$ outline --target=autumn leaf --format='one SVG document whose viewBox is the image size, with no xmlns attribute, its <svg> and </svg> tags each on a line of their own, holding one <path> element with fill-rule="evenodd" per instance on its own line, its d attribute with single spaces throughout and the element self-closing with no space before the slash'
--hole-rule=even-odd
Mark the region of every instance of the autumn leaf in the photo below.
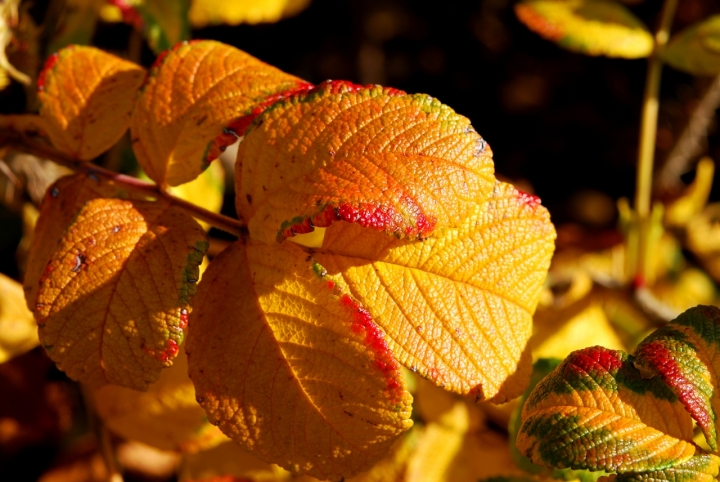
<svg viewBox="0 0 720 482">
<path fill-rule="evenodd" d="M 236 242 L 219 255 L 204 274 L 195 303 L 186 349 L 189 357 L 189 372 L 195 386 L 198 399 L 212 422 L 254 455 L 294 472 L 301 472 L 323 479 L 339 479 L 367 469 L 385 454 L 396 437 L 413 424 L 409 419 L 412 396 L 406 391 L 403 376 L 379 329 L 357 301 L 317 275 L 315 266 L 302 249 L 289 243 L 272 246 Z"/>
<path fill-rule="evenodd" d="M 169 193 L 203 208 L 216 213 L 219 213 L 222 207 L 225 184 L 224 183 L 224 170 L 222 164 L 218 162 L 212 164 L 199 176 L 190 182 L 174 187 L 167 188 Z M 197 221 L 206 231 L 210 229 L 210 225 L 202 221 Z"/>
<path fill-rule="evenodd" d="M 55 147 L 67 154 L 82 160 L 91 160 L 104 152 L 117 142 L 130 125 L 130 117 L 137 92 L 145 77 L 145 71 L 142 67 L 93 47 L 81 46 L 69 46 L 49 57 L 38 80 L 40 115 L 46 122 L 48 133 Z"/>
<path fill-rule="evenodd" d="M 146 393 L 113 385 L 105 385 L 94 392 L 94 400 L 98 415 L 112 432 L 126 439 L 143 443 L 162 450 L 192 453 L 211 448 L 227 440 L 219 430 L 208 422 L 204 411 L 196 401 L 194 387 L 187 374 L 187 359 L 182 349 L 170 368 L 163 370 L 159 380 L 150 386 Z"/>
<path fill-rule="evenodd" d="M 693 455 L 701 453 L 692 442 L 692 420 L 677 397 L 659 378 L 645 379 L 633 364 L 633 358 L 623 352 L 610 350 L 599 346 L 577 351 L 568 356 L 555 371 L 539 383 L 526 402 L 522 414 L 522 424 L 517 440 L 517 448 L 535 463 L 554 467 L 609 471 L 618 473 L 662 470 L 688 461 Z"/>
<path fill-rule="evenodd" d="M 343 82 L 327 82 L 310 91 L 275 105 L 253 124 L 239 147 L 236 170 L 237 212 L 246 220 L 252 237 L 270 244 L 312 230 L 315 226 L 326 227 L 336 220 L 353 222 L 402 237 L 426 237 L 438 227 L 457 227 L 490 193 L 494 185 L 493 166 L 490 149 L 465 118 L 427 95 L 409 95 L 396 90 L 377 86 L 363 87 Z"/>
<path fill-rule="evenodd" d="M 717 393 L 719 386 L 718 375 L 720 367 L 715 361 L 720 353 L 720 309 L 713 306 L 698 306 L 683 313 L 674 320 L 656 331 L 642 342 L 635 352 L 637 365 L 660 376 L 673 391 L 702 430 L 710 447 L 716 451 L 718 447 L 716 421 L 720 412 L 720 397 Z"/>
<path fill-rule="evenodd" d="M 36 292 L 33 309 L 40 329 L 40 339 L 50 356 L 71 378 L 96 386 L 111 383 L 143 391 L 159 377 L 162 368 L 171 365 L 181 343 L 198 277 L 198 267 L 208 246 L 202 228 L 188 215 L 164 202 L 112 199 L 88 200 L 78 212 L 72 195 L 63 197 L 63 192 L 57 185 L 50 189 L 43 204 L 38 225 L 38 232 L 57 232 L 62 220 L 72 219 L 56 243 L 32 256 L 29 265 L 36 267 L 48 256 L 44 271 L 36 282 L 26 281 L 26 297 Z M 60 211 L 58 219 L 46 218 L 52 211 Z"/>
<path fill-rule="evenodd" d="M 651 53 L 654 44 L 652 36 L 643 23 L 621 4 L 613 0 L 524 0 L 514 6 L 516 15 L 526 26 L 543 37 L 569 50 L 588 55 L 604 55 L 610 57 L 639 58 L 646 57 Z"/>
<path fill-rule="evenodd" d="M 443 235 L 409 243 L 351 223 L 334 223 L 326 232 L 323 246 L 312 255 L 319 265 L 318 270 L 324 279 L 343 286 L 358 299 L 385 333 L 391 350 L 403 365 L 447 390 L 499 402 L 515 398 L 525 389 L 530 370 L 529 339 L 532 327 L 532 318 L 553 250 L 554 231 L 547 212 L 535 198 L 518 191 L 508 184 L 497 183 L 490 197 L 456 229 L 445 229 Z"/>
<path fill-rule="evenodd" d="M 674 35 L 662 53 L 663 59 L 674 68 L 697 76 L 712 76 L 720 74 L 720 15 L 714 15 L 697 24 L 691 26 Z"/>
<path fill-rule="evenodd" d="M 266 64 L 235 48 L 215 41 L 195 41 L 178 44 L 171 50 L 160 55 L 151 69 L 133 114 L 131 127 L 135 153 L 141 166 L 150 178 L 161 184 L 178 185 L 194 179 L 229 145 L 241 137 L 250 121 L 272 102 L 295 91 L 309 88 L 309 84 Z"/>
<path fill-rule="evenodd" d="M 718 474 L 718 467 L 720 460 L 717 456 L 708 454 L 703 454 L 699 455 L 695 455 L 687 461 L 669 468 L 654 471 L 620 475 L 614 480 L 617 482 L 660 482 L 664 481 L 671 482 L 711 482 L 715 481 Z"/>
<path fill-rule="evenodd" d="M 39 344 L 37 332 L 37 326 L 31 313 L 25 304 L 22 285 L 1 273 L 0 274 L 0 363 L 3 363 L 30 350 Z"/>
<path fill-rule="evenodd" d="M 263 22 L 276 22 L 282 18 L 294 15 L 305 9 L 311 0 L 274 0 L 222 2 L 218 3 L 211 0 L 193 0 L 190 8 L 189 17 L 193 27 L 200 28 L 210 25 L 222 24 L 237 25 L 241 23 L 248 23 L 253 24 Z"/>
<path fill-rule="evenodd" d="M 263 482 L 274 482 L 287 480 L 291 479 L 291 474 L 278 466 L 269 464 L 252 455 L 235 442 L 229 440 L 213 448 L 192 454 L 184 454 L 178 474 L 178 482 L 186 482 L 203 480 L 228 476 L 244 480 Z"/>
</svg>

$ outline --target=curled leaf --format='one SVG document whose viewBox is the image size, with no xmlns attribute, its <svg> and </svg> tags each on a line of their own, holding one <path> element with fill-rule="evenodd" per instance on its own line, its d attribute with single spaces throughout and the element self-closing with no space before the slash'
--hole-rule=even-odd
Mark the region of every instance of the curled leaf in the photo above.
<svg viewBox="0 0 720 482">
<path fill-rule="evenodd" d="M 659 378 L 645 379 L 633 365 L 633 358 L 623 352 L 594 347 L 574 352 L 564 360 L 556 370 L 539 383 L 526 402 L 522 414 L 522 423 L 516 444 L 519 450 L 537 464 L 563 468 L 612 471 L 620 473 L 661 470 L 687 461 L 700 450 L 692 443 L 692 421 L 677 397 Z"/>
<path fill-rule="evenodd" d="M 0 363 L 3 363 L 30 350 L 39 344 L 36 324 L 32 315 L 25 305 L 22 287 L 19 283 L 0 273 Z"/>
<path fill-rule="evenodd" d="M 198 398 L 210 421 L 256 456 L 295 472 L 300 472 L 324 479 L 345 477 L 369 468 L 385 454 L 397 436 L 413 424 L 409 419 L 412 396 L 406 391 L 403 376 L 379 329 L 358 303 L 335 286 L 319 279 L 304 251 L 289 243 L 278 246 L 237 243 L 231 245 L 212 262 L 201 281 L 186 348 L 189 359 L 189 370 Z"/>
<path fill-rule="evenodd" d="M 38 80 L 38 97 L 41 103 L 40 114 L 45 121 L 50 139 L 58 149 L 81 160 L 92 160 L 115 144 L 129 127 L 131 115 L 137 92 L 145 77 L 145 70 L 140 66 L 93 47 L 81 46 L 69 46 L 49 57 Z"/>
<path fill-rule="evenodd" d="M 248 124 L 266 106 L 281 97 L 299 89 L 306 89 L 309 84 L 266 64 L 235 48 L 215 41 L 195 41 L 182 43 L 160 55 L 151 69 L 133 114 L 131 127 L 135 153 L 141 166 L 150 178 L 159 183 L 174 186 L 185 183 L 195 178 L 207 167 L 207 163 L 217 158 L 222 150 L 242 136 Z"/>
<path fill-rule="evenodd" d="M 95 405 L 99 416 L 112 432 L 126 439 L 143 443 L 162 450 L 192 453 L 211 448 L 227 440 L 217 428 L 208 423 L 204 410 L 196 403 L 194 387 L 187 374 L 187 358 L 181 350 L 170 368 L 163 370 L 159 380 L 151 385 L 146 393 L 113 385 L 105 385 L 94 392 Z"/>
<path fill-rule="evenodd" d="M 529 339 L 532 327 L 532 318 L 553 252 L 555 233 L 546 210 L 540 205 L 538 199 L 517 191 L 510 185 L 498 182 L 487 200 L 456 229 L 445 229 L 442 235 L 415 242 L 399 240 L 355 224 L 335 223 L 327 230 L 322 248 L 316 250 L 312 257 L 319 263 L 318 273 L 329 282 L 344 285 L 363 305 L 386 334 L 389 345 L 402 365 L 450 391 L 500 402 L 517 397 L 525 389 L 530 371 Z"/>
<path fill-rule="evenodd" d="M 543 37 L 569 50 L 588 55 L 604 55 L 610 57 L 639 58 L 647 57 L 653 49 L 653 38 L 645 25 L 620 3 L 612 0 L 524 0 L 514 6 L 516 15 L 526 26 Z"/>
<path fill-rule="evenodd" d="M 720 410 L 720 396 L 717 392 L 720 388 L 720 364 L 716 360 L 720 354 L 720 309 L 713 306 L 700 306 L 687 310 L 670 323 L 664 326 L 645 339 L 635 351 L 637 365 L 660 376 L 673 391 L 702 430 L 710 447 L 717 451 L 718 439 L 716 423 Z"/>
<path fill-rule="evenodd" d="M 720 74 L 720 15 L 714 15 L 697 24 L 691 26 L 674 35 L 662 53 L 662 57 L 668 64 L 677 69 L 694 75 L 705 76 L 712 76 Z"/>
<path fill-rule="evenodd" d="M 490 149 L 466 119 L 427 95 L 412 95 L 379 86 L 362 87 L 343 82 L 327 82 L 307 93 L 298 95 L 274 106 L 253 124 L 239 147 L 236 171 L 236 206 L 239 214 L 247 221 L 251 235 L 256 239 L 269 243 L 312 231 L 315 226 L 326 227 L 336 220 L 352 222 L 401 237 L 426 237 L 438 227 L 456 227 L 491 193 L 494 183 L 494 169 Z"/>
<path fill-rule="evenodd" d="M 94 386 L 111 383 L 143 391 L 160 376 L 161 369 L 171 365 L 181 343 L 198 277 L 198 267 L 208 246 L 203 229 L 186 213 L 163 202 L 111 199 L 94 199 L 85 204 L 56 243 L 38 283 L 34 312 L 38 324 L 41 342 L 57 365 L 72 378 Z M 39 225 L 47 211 L 42 211 Z M 61 199 L 50 200 L 62 205 Z"/>
</svg>

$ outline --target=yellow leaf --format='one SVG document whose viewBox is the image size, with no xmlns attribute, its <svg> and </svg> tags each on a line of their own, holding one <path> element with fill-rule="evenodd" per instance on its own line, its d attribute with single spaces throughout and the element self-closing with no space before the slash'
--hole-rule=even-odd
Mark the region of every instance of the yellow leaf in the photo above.
<svg viewBox="0 0 720 482">
<path fill-rule="evenodd" d="M 534 332 L 530 342 L 533 349 L 533 358 L 564 358 L 573 351 L 597 344 L 612 349 L 625 349 L 624 345 L 614 330 L 603 310 L 601 297 L 590 295 L 562 309 L 548 308 L 537 310 L 534 319 Z"/>
<path fill-rule="evenodd" d="M 653 48 L 653 38 L 645 25 L 620 3 L 612 0 L 524 0 L 515 5 L 516 16 L 529 28 L 543 37 L 569 50 L 589 55 L 604 55 L 610 57 L 639 58 L 648 56 Z"/>
<path fill-rule="evenodd" d="M 688 224 L 686 229 L 687 239 L 687 246 L 698 258 L 702 266 L 713 278 L 716 282 L 720 281 L 720 225 L 717 221 L 720 217 L 720 203 L 711 203 L 706 206 L 702 213 L 693 218 Z"/>
<path fill-rule="evenodd" d="M 712 76 L 720 74 L 720 15 L 714 15 L 697 24 L 691 26 L 674 35 L 662 53 L 662 57 L 668 64 L 677 69 L 694 75 L 705 76 Z"/>
<path fill-rule="evenodd" d="M 658 300 L 676 312 L 678 315 L 684 311 L 698 305 L 709 305 L 715 302 L 717 295 L 714 283 L 710 277 L 702 270 L 695 268 L 687 268 L 671 279 L 661 279 L 656 284 L 649 288 Z"/>
<path fill-rule="evenodd" d="M 133 113 L 131 130 L 138 162 L 149 177 L 159 183 L 174 186 L 185 183 L 195 178 L 207 167 L 207 163 L 217 158 L 222 149 L 236 141 L 238 136 L 242 136 L 248 124 L 267 104 L 298 89 L 306 89 L 309 84 L 264 63 L 233 47 L 215 41 L 196 41 L 179 44 L 160 55 L 153 66 Z"/>
<path fill-rule="evenodd" d="M 0 363 L 3 363 L 18 355 L 25 353 L 39 344 L 37 326 L 31 313 L 25 305 L 22 287 L 19 283 L 0 273 Z"/>
<path fill-rule="evenodd" d="M 24 289 L 27 306 L 31 311 L 35 311 L 37 294 L 39 282 L 51 257 L 57 248 L 56 244 L 46 240 L 59 240 L 79 210 L 89 201 L 96 198 L 105 197 L 111 198 L 132 196 L 133 200 L 139 198 L 135 195 L 121 190 L 113 183 L 103 178 L 90 177 L 85 174 L 78 173 L 74 175 L 63 177 L 57 181 L 47 189 L 40 208 L 43 215 L 36 223 L 34 235 L 29 251 L 27 264 L 24 280 Z"/>
<path fill-rule="evenodd" d="M 191 453 L 211 448 L 227 440 L 217 428 L 208 423 L 204 410 L 196 401 L 194 388 L 187 374 L 187 358 L 181 350 L 171 367 L 163 371 L 158 381 L 151 385 L 146 393 L 113 385 L 104 386 L 93 392 L 97 413 L 111 431 L 127 440 L 138 441 L 162 450 L 170 450 Z"/>
<path fill-rule="evenodd" d="M 243 23 L 275 22 L 284 17 L 288 17 L 296 14 L 303 10 L 309 4 L 311 0 L 237 0 L 230 2 L 218 2 L 211 0 L 193 0 L 191 6 L 189 14 L 191 25 L 196 28 L 201 28 L 208 25 L 223 24 L 236 25 Z"/>
<path fill-rule="evenodd" d="M 712 186 L 714 175 L 714 164 L 710 157 L 704 157 L 698 162 L 695 178 L 691 185 L 687 187 L 684 193 L 677 199 L 665 206 L 664 221 L 665 226 L 678 228 L 686 226 L 692 218 L 701 213 L 707 202 Z"/>
<path fill-rule="evenodd" d="M 201 282 L 190 324 L 191 328 L 186 348 L 189 359 L 189 370 L 199 400 L 210 420 L 254 455 L 294 472 L 306 473 L 315 477 L 337 479 L 368 469 L 385 454 L 395 438 L 413 424 L 409 418 L 412 396 L 406 391 L 403 376 L 380 332 L 359 304 L 333 284 L 319 279 L 317 268 L 302 249 L 289 243 L 278 246 L 236 243 L 225 249 L 210 265 Z"/>
<path fill-rule="evenodd" d="M 531 358 L 527 344 L 532 330 L 532 318 L 552 255 L 555 233 L 546 210 L 534 199 L 507 184 L 497 183 L 491 197 L 457 229 L 446 229 L 442 235 L 415 242 L 399 240 L 355 224 L 335 223 L 327 229 L 323 246 L 313 254 L 326 278 L 347 288 L 364 306 L 386 334 L 389 346 L 403 365 L 447 390 L 501 403 L 522 393 L 529 379 Z"/>
<path fill-rule="evenodd" d="M 290 480 L 290 474 L 276 465 L 272 465 L 262 461 L 252 455 L 234 442 L 229 441 L 209 450 L 185 456 L 179 472 L 178 480 L 182 482 L 209 479 L 213 477 L 230 476 L 242 479 L 249 479 L 255 482 L 276 482 L 284 480 Z"/>
<path fill-rule="evenodd" d="M 164 202 L 110 199 L 94 199 L 85 204 L 56 243 L 50 243 L 53 250 L 39 280 L 34 313 L 40 328 L 40 340 L 56 364 L 72 378 L 94 386 L 111 383 L 143 391 L 159 377 L 161 369 L 171 365 L 181 343 L 198 277 L 198 267 L 207 248 L 204 231 L 190 216 Z M 62 212 L 64 199 L 53 198 L 52 189 L 49 203 L 58 203 Z M 49 210 L 42 209 L 38 225 L 42 223 Z M 68 212 L 76 212 L 71 205 L 66 205 Z"/>
<path fill-rule="evenodd" d="M 146 75 L 142 67 L 93 47 L 69 46 L 54 54 L 48 59 L 38 81 L 38 97 L 41 103 L 40 114 L 45 120 L 51 141 L 58 149 L 81 160 L 91 160 L 104 152 L 117 142 L 130 125 L 130 118 L 137 92 Z"/>
<path fill-rule="evenodd" d="M 402 237 L 426 237 L 438 227 L 457 227 L 491 192 L 494 184 L 492 152 L 466 119 L 427 95 L 408 95 L 397 90 L 379 87 L 362 87 L 344 82 L 327 82 L 308 92 L 276 105 L 253 124 L 239 147 L 236 168 L 237 211 L 245 219 L 253 238 L 269 243 L 312 231 L 315 226 L 326 227 L 336 219 L 353 222 Z"/>
<path fill-rule="evenodd" d="M 424 427 L 420 426 L 415 426 L 396 441 L 390 450 L 387 456 L 374 465 L 370 470 L 348 480 L 347 482 L 396 482 L 404 480 L 404 476 L 407 469 L 407 465 L 414 452 L 417 447 L 418 443 L 424 432 Z"/>
<path fill-rule="evenodd" d="M 212 212 L 219 213 L 222 207 L 224 191 L 224 171 L 221 162 L 214 162 L 199 176 L 190 182 L 174 187 L 169 188 L 168 192 L 194 204 L 202 207 Z M 203 228 L 207 231 L 211 226 L 207 223 L 202 221 L 198 221 Z"/>
<path fill-rule="evenodd" d="M 455 458 L 450 467 L 448 480 L 452 482 L 476 482 L 487 478 L 500 476 L 511 477 L 528 475 L 517 467 L 512 458 L 507 437 L 494 430 L 487 428 L 476 432 L 467 433 L 464 438 L 462 447 Z"/>
</svg>

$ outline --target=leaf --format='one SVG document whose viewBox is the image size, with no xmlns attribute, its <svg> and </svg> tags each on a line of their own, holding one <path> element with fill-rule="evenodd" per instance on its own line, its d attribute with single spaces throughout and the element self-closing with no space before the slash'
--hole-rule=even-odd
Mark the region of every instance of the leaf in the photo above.
<svg viewBox="0 0 720 482">
<path fill-rule="evenodd" d="M 649 56 L 652 51 L 654 42 L 651 34 L 642 22 L 621 4 L 613 0 L 525 0 L 515 5 L 516 15 L 528 28 L 545 38 L 568 50 L 593 56 L 602 55 L 610 57 L 640 58 Z"/>
<path fill-rule="evenodd" d="M 254 455 L 294 472 L 306 473 L 321 479 L 339 479 L 369 468 L 386 453 L 395 438 L 413 424 L 409 418 L 412 397 L 406 390 L 402 374 L 378 329 L 357 302 L 317 276 L 305 252 L 289 243 L 277 247 L 237 242 L 228 247 L 211 263 L 200 284 L 186 349 L 189 359 L 189 370 L 198 398 L 212 423 Z"/>
<path fill-rule="evenodd" d="M 125 22 L 141 30 L 147 40 L 150 47 L 156 54 L 168 49 L 179 42 L 188 40 L 190 36 L 188 21 L 189 0 L 107 0 L 119 8 Z"/>
<path fill-rule="evenodd" d="M 214 477 L 231 476 L 245 480 L 272 482 L 290 479 L 290 474 L 277 466 L 266 463 L 253 456 L 234 442 L 229 441 L 211 449 L 192 454 L 184 455 L 178 475 L 178 481 L 184 482 L 210 479 Z"/>
<path fill-rule="evenodd" d="M 148 385 L 159 378 L 161 369 L 171 365 L 181 343 L 198 277 L 198 267 L 208 246 L 203 229 L 188 215 L 164 202 L 111 199 L 94 199 L 85 204 L 56 244 L 39 282 L 34 313 L 40 329 L 40 340 L 56 364 L 72 378 L 95 387 L 110 383 L 145 391 Z M 43 208 L 39 225 L 47 211 Z"/>
<path fill-rule="evenodd" d="M 633 358 L 623 352 L 610 350 L 600 347 L 593 347 L 571 353 L 553 373 L 537 385 L 525 404 L 522 415 L 522 423 L 516 444 L 519 450 L 535 463 L 561 468 L 615 471 L 619 473 L 660 470 L 689 460 L 698 450 L 692 442 L 692 426 L 691 419 L 674 393 L 657 378 L 646 380 L 633 365 Z"/>
<path fill-rule="evenodd" d="M 24 280 L 24 289 L 27 306 L 31 311 L 35 311 L 37 294 L 40 280 L 44 273 L 47 265 L 57 249 L 57 243 L 47 240 L 60 240 L 80 209 L 90 200 L 102 197 L 112 198 L 116 197 L 138 199 L 137 195 L 122 190 L 106 179 L 79 173 L 69 176 L 63 177 L 48 187 L 40 207 L 42 215 L 37 221 L 32 243 L 29 250 L 29 255 Z"/>
<path fill-rule="evenodd" d="M 219 213 L 222 208 L 225 184 L 224 183 L 224 172 L 222 164 L 218 162 L 212 164 L 199 176 L 190 182 L 174 187 L 168 188 L 168 192 L 194 204 L 213 212 Z M 206 231 L 210 229 L 210 225 L 202 221 L 197 221 Z"/>
<path fill-rule="evenodd" d="M 79 0 L 69 0 L 65 4 L 56 29 L 47 48 L 47 53 L 54 53 L 72 44 L 83 45 L 87 45 L 91 43 L 96 27 L 100 5 L 104 4 L 106 0 L 91 0 L 87 1 Z"/>
<path fill-rule="evenodd" d="M 25 305 L 22 287 L 19 283 L 0 273 L 0 363 L 3 363 L 30 350 L 39 344 L 37 332 L 37 326 L 31 313 Z"/>
<path fill-rule="evenodd" d="M 694 456 L 685 462 L 662 470 L 640 473 L 619 475 L 616 479 L 616 482 L 658 482 L 662 481 L 675 482 L 711 482 L 715 481 L 718 474 L 718 467 L 720 463 L 720 458 L 714 455 L 708 454 L 703 454 Z"/>
<path fill-rule="evenodd" d="M 131 131 L 138 162 L 149 177 L 159 183 L 174 186 L 185 183 L 195 178 L 207 167 L 207 163 L 217 158 L 225 147 L 235 142 L 253 118 L 274 101 L 297 90 L 307 89 L 309 84 L 266 64 L 235 48 L 215 41 L 195 41 L 182 43 L 159 56 L 152 68 L 133 113 Z"/>
<path fill-rule="evenodd" d="M 48 133 L 54 146 L 67 154 L 82 160 L 92 160 L 115 144 L 128 128 L 136 94 L 145 77 L 145 71 L 142 67 L 93 47 L 81 46 L 68 46 L 48 58 L 38 80 L 40 115 L 46 122 Z"/>
<path fill-rule="evenodd" d="M 720 74 L 720 15 L 714 15 L 697 24 L 691 26 L 674 35 L 662 53 L 663 60 L 676 69 L 698 76 L 712 76 Z"/>
<path fill-rule="evenodd" d="M 501 403 L 520 395 L 526 386 L 530 371 L 530 356 L 528 342 L 532 328 L 532 318 L 552 255 L 555 234 L 547 212 L 536 198 L 517 191 L 510 185 L 497 182 L 490 197 L 456 229 L 446 229 L 442 235 L 415 242 L 399 240 L 356 224 L 336 223 L 327 229 L 323 246 L 313 254 L 327 280 L 345 286 L 354 297 L 359 299 L 386 335 L 390 348 L 401 364 L 447 390 Z"/>
<path fill-rule="evenodd" d="M 204 410 L 196 401 L 194 388 L 187 374 L 188 367 L 187 358 L 181 350 L 170 368 L 163 371 L 158 381 L 152 384 L 146 393 L 113 385 L 107 385 L 95 391 L 94 396 L 97 413 L 111 431 L 127 440 L 137 441 L 163 450 L 193 453 L 211 448 L 227 440 L 217 428 L 208 423 Z"/>
<path fill-rule="evenodd" d="M 223 2 L 219 3 L 212 0 L 193 0 L 189 14 L 190 22 L 194 28 L 201 28 L 210 25 L 224 24 L 235 25 L 242 23 L 254 24 L 264 22 L 277 22 L 282 18 L 295 15 L 307 7 L 311 0 L 266 0 L 250 2 Z"/>
<path fill-rule="evenodd" d="M 426 433 L 424 427 L 417 425 L 401 436 L 393 445 L 386 456 L 377 463 L 369 470 L 359 475 L 348 480 L 347 482 L 393 482 L 404 481 L 404 475 L 407 469 L 407 465 L 417 447 L 419 442 Z"/>
<path fill-rule="evenodd" d="M 720 353 L 720 309 L 713 306 L 700 306 L 687 310 L 671 322 L 656 331 L 645 339 L 638 347 L 635 353 L 637 365 L 660 376 L 672 390 L 702 430 L 710 447 L 714 450 L 718 448 L 716 421 L 720 412 L 720 396 L 716 393 L 720 385 L 718 378 L 720 366 L 715 360 Z"/>
<path fill-rule="evenodd" d="M 327 82 L 309 92 L 275 105 L 253 124 L 239 147 L 236 171 L 236 210 L 247 222 L 252 237 L 270 243 L 313 230 L 315 226 L 326 227 L 336 220 L 353 222 L 402 237 L 426 237 L 437 227 L 457 227 L 491 193 L 494 181 L 491 151 L 466 119 L 427 95 L 408 95 L 397 90 L 379 87 L 362 87 L 344 82 Z"/>
</svg>

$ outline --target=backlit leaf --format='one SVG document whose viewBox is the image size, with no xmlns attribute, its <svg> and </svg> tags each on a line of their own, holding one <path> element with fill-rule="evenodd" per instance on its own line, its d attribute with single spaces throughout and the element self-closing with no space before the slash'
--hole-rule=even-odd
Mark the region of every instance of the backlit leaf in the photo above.
<svg viewBox="0 0 720 482">
<path fill-rule="evenodd" d="M 194 388 L 187 374 L 187 358 L 181 350 L 170 368 L 163 370 L 159 380 L 151 385 L 146 393 L 113 385 L 107 385 L 95 391 L 94 396 L 97 413 L 111 431 L 127 440 L 137 441 L 164 450 L 170 450 L 191 453 L 208 449 L 228 439 L 219 430 L 208 422 L 204 411 L 196 401 Z"/>
<path fill-rule="evenodd" d="M 491 151 L 466 119 L 427 95 L 408 95 L 399 91 L 378 86 L 362 87 L 344 82 L 327 82 L 305 94 L 298 95 L 274 106 L 253 124 L 239 147 L 236 170 L 237 210 L 247 223 L 252 237 L 270 243 L 313 230 L 314 226 L 326 227 L 336 220 L 353 222 L 402 237 L 426 237 L 437 227 L 457 227 L 492 191 L 494 181 Z"/>
<path fill-rule="evenodd" d="M 569 50 L 589 55 L 604 55 L 610 57 L 639 58 L 648 56 L 653 48 L 653 37 L 643 23 L 621 4 L 613 0 L 524 0 L 514 6 L 516 15 L 526 26 L 543 37 Z"/>
<path fill-rule="evenodd" d="M 39 344 L 37 332 L 37 326 L 31 313 L 25 305 L 22 285 L 1 273 L 0 274 L 0 363 L 3 363 L 18 355 L 25 353 Z"/>
<path fill-rule="evenodd" d="M 276 0 L 217 2 L 213 0 L 193 0 L 189 14 L 192 25 L 197 28 L 204 27 L 208 25 L 224 24 L 235 25 L 242 23 L 276 22 L 282 18 L 294 15 L 300 12 L 309 4 L 311 0 Z"/>
<path fill-rule="evenodd" d="M 213 163 L 199 176 L 190 182 L 174 187 L 168 188 L 168 192 L 194 204 L 202 207 L 212 212 L 219 213 L 222 207 L 224 191 L 224 171 L 221 162 Z M 206 231 L 210 228 L 209 224 L 202 221 L 198 221 Z"/>
<path fill-rule="evenodd" d="M 82 173 L 72 175 L 61 178 L 48 188 L 42 201 L 40 209 L 42 216 L 37 220 L 32 243 L 29 250 L 24 282 L 25 297 L 28 308 L 33 312 L 36 307 L 36 301 L 40 278 L 42 277 L 47 265 L 66 229 L 81 208 L 90 200 L 101 197 L 114 198 L 137 198 L 137 196 L 121 189 L 111 182 L 103 178 L 89 176 Z"/>
<path fill-rule="evenodd" d="M 631 474 L 624 474 L 619 476 L 614 480 L 617 482 L 660 482 L 664 481 L 671 482 L 711 482 L 715 481 L 718 474 L 718 467 L 720 463 L 720 458 L 714 455 L 708 454 L 703 454 L 694 456 L 687 461 L 672 467 L 661 470 Z"/>
<path fill-rule="evenodd" d="M 308 88 L 309 84 L 268 65 L 233 47 L 214 41 L 195 41 L 180 44 L 160 55 L 153 66 L 134 111 L 131 126 L 135 152 L 141 166 L 151 179 L 174 186 L 190 181 L 199 175 L 209 162 L 217 158 L 225 147 L 235 142 L 238 136 L 242 136 L 248 124 L 265 106 L 294 91 Z"/>
<path fill-rule="evenodd" d="M 237 242 L 226 249 L 213 261 L 203 277 L 191 321 L 187 347 L 190 373 L 198 398 L 210 421 L 252 453 L 293 472 L 305 473 L 322 479 L 346 477 L 367 469 L 384 455 L 396 437 L 413 424 L 409 419 L 412 397 L 406 390 L 402 374 L 377 327 L 358 303 L 330 283 L 320 280 L 305 252 L 289 243 L 278 246 L 247 245 Z"/>
<path fill-rule="evenodd" d="M 600 347 L 593 347 L 574 352 L 552 373 L 537 385 L 524 406 L 522 416 L 523 422 L 517 440 L 517 448 L 535 463 L 562 468 L 615 471 L 620 473 L 659 470 L 687 461 L 700 450 L 692 443 L 692 420 L 676 396 L 659 378 L 645 379 L 633 365 L 633 358 L 623 352 L 610 350 Z"/>
<path fill-rule="evenodd" d="M 40 114 L 46 121 L 48 133 L 53 144 L 62 151 L 81 160 L 91 160 L 108 149 L 119 140 L 130 124 L 131 113 L 137 92 L 145 77 L 145 70 L 140 66 L 93 47 L 81 46 L 69 46 L 50 56 L 38 80 L 38 97 L 41 103 Z"/>
<path fill-rule="evenodd" d="M 662 53 L 663 58 L 668 64 L 677 69 L 694 75 L 707 76 L 712 76 L 720 74 L 720 15 L 715 15 L 699 23 L 691 26 L 674 35 Z"/>
<path fill-rule="evenodd" d="M 521 193 L 508 184 L 497 183 L 491 197 L 456 229 L 446 229 L 442 235 L 415 242 L 399 240 L 356 224 L 335 223 L 327 229 L 323 246 L 312 255 L 320 265 L 319 272 L 329 281 L 347 286 L 350 293 L 359 300 L 386 334 L 389 346 L 403 365 L 450 391 L 500 402 L 517 397 L 526 388 L 530 370 L 529 339 L 532 327 L 532 318 L 553 250 L 554 231 L 547 212 L 537 198 Z"/>
<path fill-rule="evenodd" d="M 164 202 L 111 199 L 94 199 L 85 204 L 56 243 L 43 273 L 39 280 L 34 314 L 40 328 L 40 339 L 50 356 L 71 378 L 96 386 L 111 383 L 143 391 L 160 376 L 161 369 L 171 365 L 181 343 L 198 277 L 198 267 L 208 246 L 203 229 L 188 215 Z M 41 221 L 49 210 L 42 209 Z"/>
<path fill-rule="evenodd" d="M 636 363 L 641 367 L 659 375 L 674 392 L 703 431 L 710 447 L 717 451 L 718 439 L 716 424 L 720 409 L 719 379 L 720 369 L 720 309 L 713 306 L 698 306 L 683 313 L 674 320 L 656 331 L 644 340 L 636 350 Z"/>
</svg>

